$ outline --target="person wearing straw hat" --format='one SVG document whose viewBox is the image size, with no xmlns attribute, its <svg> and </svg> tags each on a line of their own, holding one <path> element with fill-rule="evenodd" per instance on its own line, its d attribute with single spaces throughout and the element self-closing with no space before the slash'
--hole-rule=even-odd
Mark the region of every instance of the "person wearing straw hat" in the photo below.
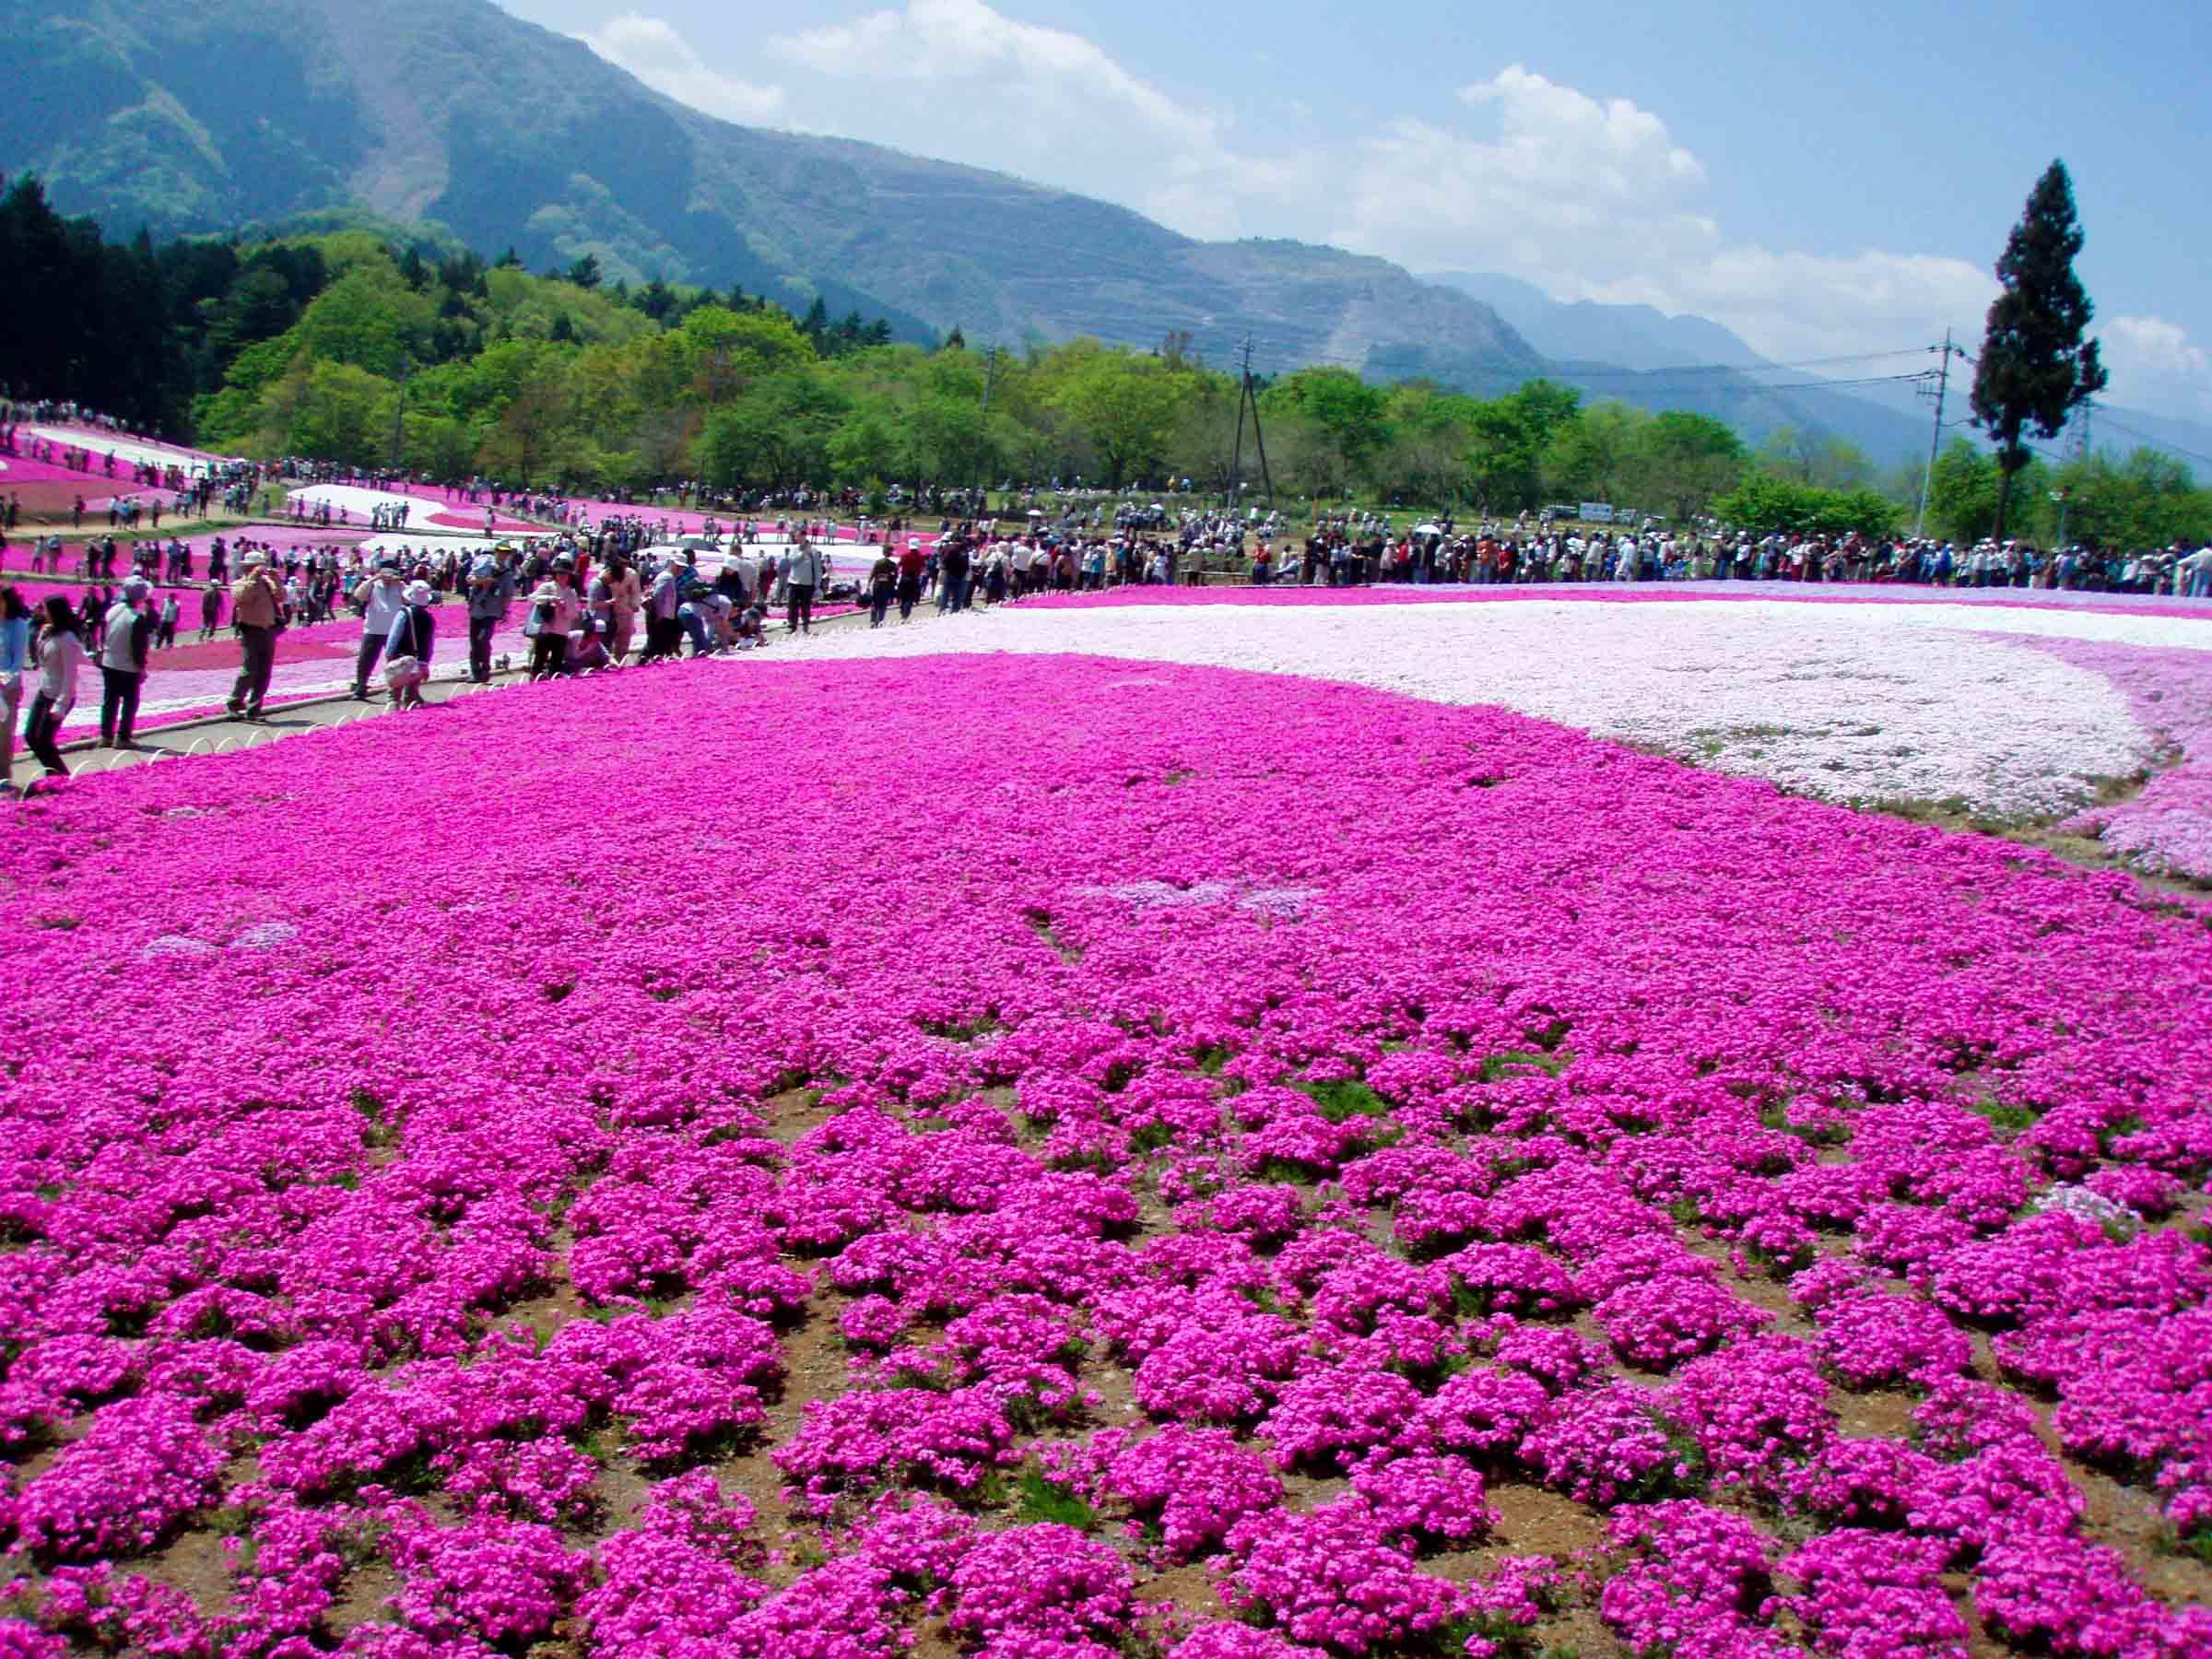
<svg viewBox="0 0 2212 1659">
<path fill-rule="evenodd" d="M 240 580 L 232 586 L 233 624 L 241 644 L 241 668 L 225 705 L 229 712 L 252 722 L 260 722 L 273 667 L 276 637 L 284 616 L 281 591 L 262 552 L 250 550 L 241 557 Z"/>
</svg>

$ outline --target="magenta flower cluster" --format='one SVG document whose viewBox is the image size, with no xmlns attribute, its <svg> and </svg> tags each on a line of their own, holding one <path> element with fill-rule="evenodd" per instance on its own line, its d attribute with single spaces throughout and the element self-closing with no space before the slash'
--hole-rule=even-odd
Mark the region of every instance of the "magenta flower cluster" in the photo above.
<svg viewBox="0 0 2212 1659">
<path fill-rule="evenodd" d="M 2212 1545 L 2212 1083 L 2200 914 L 2021 850 L 1807 803 L 1517 718 L 1304 682 L 1101 661 L 1029 659 L 685 670 L 465 700 L 424 724 L 374 723 L 237 757 L 124 772 L 29 804 L 0 847 L 0 1653 L 459 1659 L 560 1650 L 596 1659 L 896 1659 L 921 1642 L 1010 1659 L 1535 1654 L 1599 1620 L 1626 1653 L 1718 1659 L 2023 1652 L 2151 1659 L 2212 1653 L 2202 1554 Z"/>
</svg>

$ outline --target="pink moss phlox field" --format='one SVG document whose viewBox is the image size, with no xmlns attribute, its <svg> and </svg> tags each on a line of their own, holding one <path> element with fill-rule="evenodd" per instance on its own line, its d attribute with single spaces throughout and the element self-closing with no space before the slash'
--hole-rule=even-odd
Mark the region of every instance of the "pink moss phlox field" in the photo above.
<svg viewBox="0 0 2212 1659">
<path fill-rule="evenodd" d="M 1259 676 L 1061 657 L 710 665 L 535 688 L 222 759 L 106 775 L 25 805 L 0 851 L 0 1655 L 60 1655 L 897 1659 L 917 1645 L 1017 1659 L 1493 1659 L 1604 1639 L 1632 1654 L 1955 1659 L 1972 1651 L 2202 1659 L 2212 1513 L 2212 1073 L 2202 914 L 2018 847 L 1824 806 L 1512 715 Z M 789 742 L 700 742 L 768 712 L 792 721 Z"/>
<path fill-rule="evenodd" d="M 2097 610 L 2136 616 L 2183 618 L 2212 622 L 2212 606 L 2166 595 L 2067 592 L 2062 596 L 2042 596 L 2030 589 L 1947 587 L 1864 582 L 1810 583 L 1778 581 L 1724 582 L 1566 583 L 1541 582 L 1483 586 L 1396 584 L 1337 587 L 1288 583 L 1269 587 L 1128 585 L 1093 593 L 1049 593 L 1019 601 L 1024 608 L 1217 606 L 1344 606 L 1453 603 L 1509 603 L 1528 600 L 1604 603 L 1734 602 L 1793 602 L 1921 605 L 1959 604 L 1996 609 Z"/>
<path fill-rule="evenodd" d="M 2115 806 L 2094 806 L 2061 827 L 2097 836 L 2105 845 L 2145 869 L 2212 880 L 2212 700 L 2205 693 L 2203 653 L 2183 648 L 2156 649 L 2053 639 L 2035 641 L 2038 647 L 2078 666 L 2104 675 L 2126 696 L 2138 721 L 2176 751 L 2173 764 L 2154 773 L 2140 792 Z"/>
</svg>

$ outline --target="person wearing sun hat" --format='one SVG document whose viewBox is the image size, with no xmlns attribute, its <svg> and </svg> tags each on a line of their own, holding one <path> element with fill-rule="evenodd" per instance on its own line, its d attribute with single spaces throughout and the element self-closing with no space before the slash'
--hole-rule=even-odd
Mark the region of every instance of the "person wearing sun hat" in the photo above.
<svg viewBox="0 0 2212 1659">
<path fill-rule="evenodd" d="M 250 550 L 241 557 L 240 580 L 232 585 L 233 624 L 241 642 L 241 668 L 225 705 L 229 712 L 250 721 L 260 721 L 273 668 L 276 636 L 283 618 L 283 602 L 280 589 L 263 553 Z"/>
<path fill-rule="evenodd" d="M 421 707 L 424 701 L 420 687 L 428 680 L 435 636 L 434 593 L 426 582 L 418 580 L 406 586 L 384 647 L 385 673 L 394 708 Z"/>
</svg>

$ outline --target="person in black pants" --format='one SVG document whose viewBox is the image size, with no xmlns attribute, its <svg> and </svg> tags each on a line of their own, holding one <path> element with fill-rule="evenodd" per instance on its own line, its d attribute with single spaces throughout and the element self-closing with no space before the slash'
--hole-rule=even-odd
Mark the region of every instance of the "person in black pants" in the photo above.
<svg viewBox="0 0 2212 1659">
<path fill-rule="evenodd" d="M 142 578 L 134 578 L 124 583 L 120 598 L 108 613 L 100 658 L 103 689 L 101 714 L 101 747 L 133 747 L 133 730 L 155 624 L 145 600 L 151 590 Z"/>
</svg>

